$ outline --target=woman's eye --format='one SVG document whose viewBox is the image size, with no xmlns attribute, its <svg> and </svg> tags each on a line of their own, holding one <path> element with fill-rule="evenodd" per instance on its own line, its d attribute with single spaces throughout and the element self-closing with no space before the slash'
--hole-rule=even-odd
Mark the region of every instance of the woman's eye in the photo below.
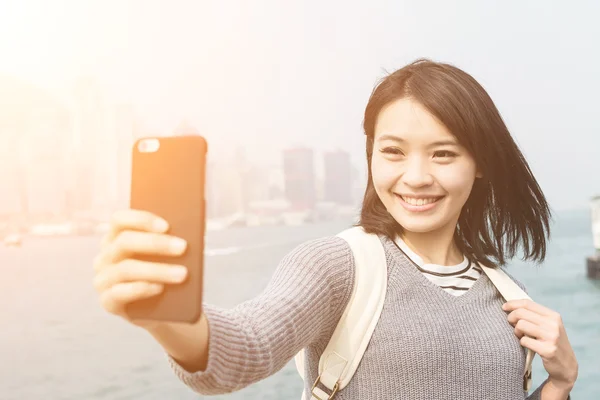
<svg viewBox="0 0 600 400">
<path fill-rule="evenodd" d="M 396 155 L 401 155 L 403 154 L 401 150 L 398 148 L 391 147 L 387 147 L 387 148 L 380 149 L 382 153 Z"/>
<path fill-rule="evenodd" d="M 434 154 L 435 157 L 446 158 L 452 158 L 457 156 L 457 154 L 451 151 L 445 150 L 441 150 L 443 151 L 436 151 Z"/>
</svg>

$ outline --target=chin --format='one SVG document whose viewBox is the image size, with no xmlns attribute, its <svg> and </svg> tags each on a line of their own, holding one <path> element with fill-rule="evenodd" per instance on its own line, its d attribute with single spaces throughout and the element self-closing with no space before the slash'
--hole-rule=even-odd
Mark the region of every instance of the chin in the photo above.
<svg viewBox="0 0 600 400">
<path fill-rule="evenodd" d="M 448 221 L 445 221 L 441 216 L 439 211 L 429 215 L 409 215 L 402 207 L 396 205 L 392 211 L 391 214 L 396 221 L 405 231 L 415 233 L 428 233 L 436 231 L 444 227 Z"/>
<path fill-rule="evenodd" d="M 412 221 L 406 218 L 398 218 L 394 216 L 394 218 L 405 231 L 413 233 L 428 233 L 436 231 L 440 229 L 442 224 L 425 221 Z"/>
</svg>

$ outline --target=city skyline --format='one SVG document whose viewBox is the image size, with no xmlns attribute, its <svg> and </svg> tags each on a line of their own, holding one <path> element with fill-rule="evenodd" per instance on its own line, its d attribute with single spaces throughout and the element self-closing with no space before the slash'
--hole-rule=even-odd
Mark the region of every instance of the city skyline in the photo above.
<svg viewBox="0 0 600 400">
<path fill-rule="evenodd" d="M 527 8 L 517 3 L 482 7 L 479 3 L 439 4 L 434 11 L 419 2 L 391 4 L 378 0 L 367 5 L 336 1 L 324 3 L 311 1 L 283 6 L 273 2 L 171 2 L 168 7 L 135 0 L 122 2 L 28 1 L 0 3 L 0 52 L 3 56 L 0 75 L 14 76 L 42 88 L 66 103 L 79 77 L 94 76 L 110 98 L 120 104 L 130 104 L 147 132 L 171 132 L 184 119 L 197 128 L 211 143 L 211 154 L 229 158 L 232 142 L 245 148 L 250 162 L 278 163 L 282 149 L 305 145 L 321 152 L 342 148 L 350 153 L 353 164 L 364 174 L 364 135 L 361 128 L 364 107 L 374 85 L 385 74 L 421 56 L 452 63 L 473 75 L 487 89 L 528 161 L 553 209 L 587 208 L 590 198 L 600 192 L 600 182 L 595 176 L 600 121 L 595 120 L 595 97 L 600 85 L 595 73 L 600 67 L 593 37 L 600 37 L 600 28 L 593 19 L 600 10 L 598 3 L 583 3 L 575 7 L 538 1 L 529 2 Z M 556 29 L 567 21 L 579 21 L 565 29 Z M 511 29 L 507 31 L 505 21 L 510 21 Z"/>
<path fill-rule="evenodd" d="M 16 114 L 8 114 L 0 118 L 0 140 L 4 149 L 13 149 L 13 158 L 7 153 L 2 162 L 5 171 L 11 171 L 0 183 L 4 195 L 0 200 L 0 216 L 6 217 L 11 215 L 40 222 L 79 219 L 106 220 L 112 211 L 128 206 L 131 165 L 131 151 L 136 139 L 153 135 L 166 136 L 182 134 L 201 134 L 189 121 L 182 121 L 170 132 L 145 132 L 132 104 L 119 104 L 111 100 L 93 78 L 86 77 L 79 80 L 73 91 L 71 100 L 66 106 L 35 86 L 11 80 L 0 82 L 0 87 L 7 87 L 10 82 L 12 99 L 23 97 L 20 108 L 24 118 L 16 118 Z M 344 166 L 348 171 L 338 170 L 332 175 L 325 162 L 321 161 L 324 170 L 320 173 L 317 161 L 335 153 L 314 154 L 314 150 L 305 148 L 310 154 L 309 164 L 304 163 L 300 169 L 311 173 L 310 182 L 295 181 L 286 170 L 286 155 L 294 148 L 282 150 L 280 163 L 259 164 L 249 161 L 244 146 L 233 145 L 233 158 L 225 158 L 209 153 L 207 169 L 207 217 L 212 218 L 225 217 L 238 213 L 245 213 L 269 206 L 258 203 L 279 200 L 288 201 L 294 209 L 314 209 L 317 201 L 335 201 L 326 185 L 331 185 L 337 174 L 347 187 L 341 189 L 353 194 L 354 182 L 347 179 L 353 171 L 350 163 Z M 290 190 L 299 193 L 312 193 L 312 201 L 298 205 Z M 340 205 L 350 205 L 357 199 L 340 201 Z"/>
</svg>

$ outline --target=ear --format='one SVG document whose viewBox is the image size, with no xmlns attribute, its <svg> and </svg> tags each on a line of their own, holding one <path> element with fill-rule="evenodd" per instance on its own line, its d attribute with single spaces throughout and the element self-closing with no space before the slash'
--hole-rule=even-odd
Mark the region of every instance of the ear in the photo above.
<svg viewBox="0 0 600 400">
<path fill-rule="evenodd" d="M 474 177 L 479 178 L 483 178 L 483 174 L 482 172 L 478 170 L 476 173 L 476 176 Z"/>
</svg>

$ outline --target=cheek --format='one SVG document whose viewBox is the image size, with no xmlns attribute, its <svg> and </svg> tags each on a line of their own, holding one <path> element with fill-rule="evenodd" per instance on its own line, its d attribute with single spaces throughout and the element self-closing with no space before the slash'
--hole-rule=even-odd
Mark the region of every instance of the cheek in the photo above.
<svg viewBox="0 0 600 400">
<path fill-rule="evenodd" d="M 377 191 L 381 191 L 388 190 L 394 185 L 398 178 L 399 172 L 399 168 L 393 163 L 375 155 L 374 155 L 372 160 L 371 167 L 371 172 L 373 180 L 373 183 Z"/>
<path fill-rule="evenodd" d="M 452 168 L 447 168 L 438 175 L 438 181 L 440 184 L 449 194 L 466 199 L 470 193 L 473 184 L 475 179 L 476 173 L 474 166 L 470 165 L 458 165 Z"/>
</svg>

